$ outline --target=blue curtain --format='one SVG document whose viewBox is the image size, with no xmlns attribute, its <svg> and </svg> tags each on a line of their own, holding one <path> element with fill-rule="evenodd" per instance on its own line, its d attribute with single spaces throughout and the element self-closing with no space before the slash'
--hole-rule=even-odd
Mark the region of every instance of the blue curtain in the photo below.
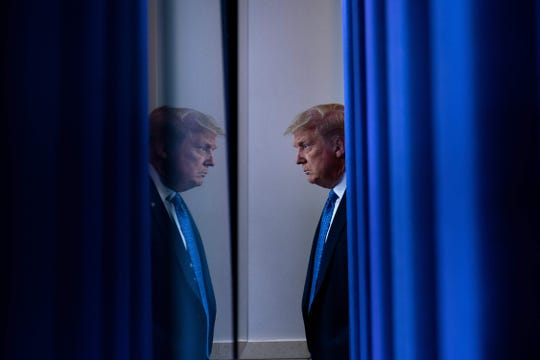
<svg viewBox="0 0 540 360">
<path fill-rule="evenodd" d="M 149 359 L 151 355 L 151 333 L 147 158 L 148 147 L 147 44 L 147 5 L 145 1 L 120 1 L 88 0 L 66 1 L 11 0 L 3 2 L 1 18 L 1 77 L 2 97 L 0 126 L 2 166 L 1 204 L 3 212 L 0 259 L 2 288 L 1 313 L 1 357 L 7 359 Z"/>
<path fill-rule="evenodd" d="M 540 84 L 540 6 L 537 1 L 425 0 L 343 0 L 347 166 L 349 201 L 351 340 L 352 359 L 540 359 Z"/>
</svg>

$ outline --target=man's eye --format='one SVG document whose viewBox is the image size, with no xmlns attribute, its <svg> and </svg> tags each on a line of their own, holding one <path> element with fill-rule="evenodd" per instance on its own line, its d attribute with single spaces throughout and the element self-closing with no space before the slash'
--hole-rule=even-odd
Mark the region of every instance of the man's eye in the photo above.
<svg viewBox="0 0 540 360">
<path fill-rule="evenodd" d="M 211 146 L 198 146 L 196 147 L 197 151 L 198 151 L 205 154 L 210 154 L 213 150 Z"/>
</svg>

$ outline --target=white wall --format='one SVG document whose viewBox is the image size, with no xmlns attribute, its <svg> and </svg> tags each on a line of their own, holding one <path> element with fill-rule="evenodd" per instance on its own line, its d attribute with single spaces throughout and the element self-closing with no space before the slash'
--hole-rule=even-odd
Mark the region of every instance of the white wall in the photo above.
<svg viewBox="0 0 540 360">
<path fill-rule="evenodd" d="M 335 0 L 240 0 L 239 70 L 240 74 L 240 140 L 239 144 L 240 182 L 240 333 L 241 339 L 250 341 L 303 340 L 304 336 L 300 305 L 312 237 L 327 191 L 307 183 L 301 169 L 296 165 L 292 137 L 282 135 L 292 118 L 301 111 L 318 103 L 343 102 L 342 48 L 341 43 L 341 1 Z M 150 108 L 163 104 L 192 107 L 212 115 L 224 127 L 224 115 L 219 0 L 150 0 Z M 215 341 L 231 340 L 231 307 L 227 196 L 225 139 L 221 139 L 216 154 L 216 163 L 203 186 L 184 194 L 200 228 L 206 248 L 218 304 Z"/>
<path fill-rule="evenodd" d="M 243 280 L 247 282 L 247 341 L 305 339 L 301 313 L 301 299 L 313 233 L 328 191 L 308 183 L 299 166 L 295 164 L 295 151 L 292 145 L 292 137 L 281 135 L 296 114 L 315 104 L 331 102 L 343 102 L 341 14 L 341 2 L 336 0 L 252 0 L 242 3 L 241 15 L 246 23 L 247 36 L 241 38 L 241 53 L 244 74 L 242 92 L 242 123 L 247 129 L 247 161 L 242 168 L 242 177 L 247 179 L 247 217 L 243 220 L 247 231 L 242 257 L 247 274 Z"/>
</svg>

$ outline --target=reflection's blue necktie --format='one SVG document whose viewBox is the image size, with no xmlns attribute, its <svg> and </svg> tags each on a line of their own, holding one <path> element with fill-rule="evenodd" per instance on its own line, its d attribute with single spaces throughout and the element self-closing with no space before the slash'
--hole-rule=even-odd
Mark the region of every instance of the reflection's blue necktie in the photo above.
<svg viewBox="0 0 540 360">
<path fill-rule="evenodd" d="M 310 309 L 314 297 L 320 265 L 326 238 L 330 225 L 333 213 L 334 206 L 336 201 L 338 197 L 336 193 L 331 189 L 328 198 L 325 205 L 321 219 L 320 226 L 315 255 L 313 267 L 313 273 L 310 296 L 309 303 L 309 309 Z"/>
<path fill-rule="evenodd" d="M 201 259 L 195 238 L 195 233 L 191 219 L 186 206 L 183 200 L 179 194 L 175 193 L 169 200 L 175 207 L 177 218 L 186 243 L 187 250 L 191 259 L 191 262 L 199 288 L 202 303 L 206 314 L 207 324 L 207 338 L 208 340 L 209 328 L 209 317 L 208 302 L 203 275 Z"/>
</svg>

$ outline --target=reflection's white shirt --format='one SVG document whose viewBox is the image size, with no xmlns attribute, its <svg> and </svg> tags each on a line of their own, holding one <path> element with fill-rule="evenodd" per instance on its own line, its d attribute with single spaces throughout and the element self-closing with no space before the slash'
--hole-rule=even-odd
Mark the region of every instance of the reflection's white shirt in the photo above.
<svg viewBox="0 0 540 360">
<path fill-rule="evenodd" d="M 167 200 L 174 196 L 176 192 L 163 184 L 159 175 L 153 166 L 150 163 L 149 168 L 151 178 L 155 185 L 160 196 L 161 200 L 167 211 L 170 217 L 174 222 L 181 235 L 182 240 L 185 248 L 186 246 L 186 242 L 179 223 L 174 206 L 171 202 Z"/>
</svg>

